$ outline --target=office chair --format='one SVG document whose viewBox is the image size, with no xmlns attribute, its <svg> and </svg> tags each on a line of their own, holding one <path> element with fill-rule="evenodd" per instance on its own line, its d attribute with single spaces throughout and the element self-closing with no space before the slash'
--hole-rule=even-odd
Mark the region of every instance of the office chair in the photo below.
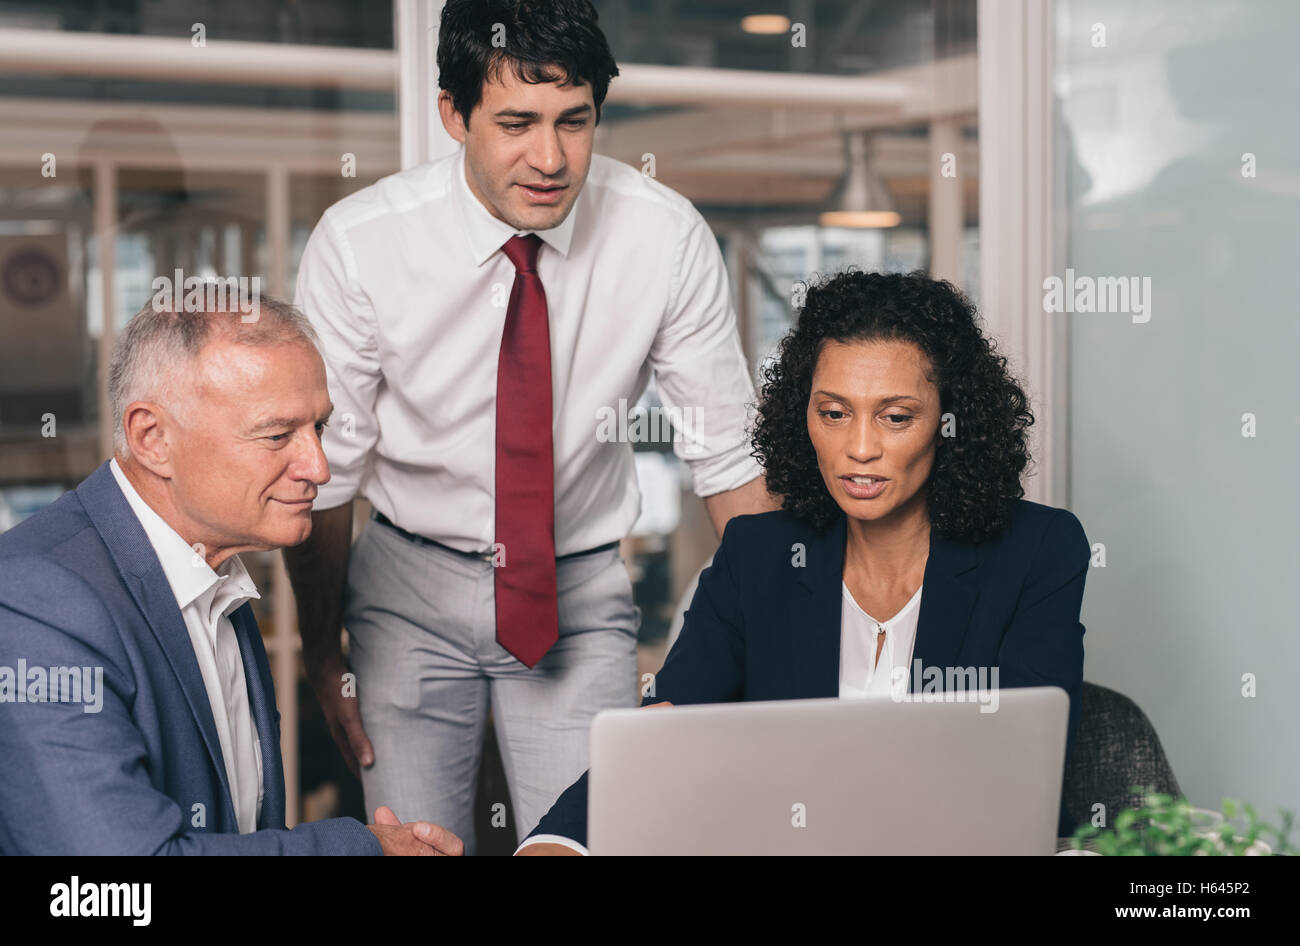
<svg viewBox="0 0 1300 946">
<path fill-rule="evenodd" d="M 1100 685 L 1084 682 L 1082 686 L 1079 726 L 1064 776 L 1063 792 L 1067 813 L 1080 824 L 1091 823 L 1094 804 L 1105 805 L 1105 826 L 1109 828 L 1120 810 L 1143 807 L 1143 795 L 1129 791 L 1131 786 L 1148 786 L 1159 792 L 1177 796 L 1182 794 L 1153 726 L 1141 709 L 1128 697 Z"/>
</svg>

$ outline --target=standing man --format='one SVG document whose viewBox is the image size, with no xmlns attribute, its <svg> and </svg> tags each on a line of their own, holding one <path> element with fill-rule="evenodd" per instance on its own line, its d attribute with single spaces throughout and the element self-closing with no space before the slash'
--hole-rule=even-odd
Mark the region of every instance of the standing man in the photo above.
<svg viewBox="0 0 1300 946">
<path fill-rule="evenodd" d="M 386 178 L 329 208 L 308 242 L 299 270 L 298 301 L 314 320 L 325 353 L 336 420 L 323 437 L 334 478 L 318 490 L 312 538 L 287 558 L 299 606 L 306 668 L 346 760 L 361 773 L 367 801 L 446 826 L 474 850 L 473 805 L 485 719 L 491 705 L 521 838 L 532 829 L 556 797 L 586 767 L 589 722 L 603 708 L 635 705 L 638 614 L 618 547 L 638 516 L 640 500 L 631 445 L 610 441 L 599 418 L 638 398 L 653 371 L 663 402 L 695 419 L 674 449 L 686 460 L 718 533 L 732 515 L 774 509 L 744 431 L 753 388 L 738 340 L 722 257 L 707 224 L 688 200 L 630 167 L 591 151 L 609 81 L 618 71 L 588 1 L 448 0 L 443 9 L 438 51 L 440 119 L 461 147 L 456 154 Z M 354 498 L 360 491 L 374 504 L 374 517 L 349 555 Z M 340 626 L 349 632 L 349 661 L 341 655 Z"/>
</svg>

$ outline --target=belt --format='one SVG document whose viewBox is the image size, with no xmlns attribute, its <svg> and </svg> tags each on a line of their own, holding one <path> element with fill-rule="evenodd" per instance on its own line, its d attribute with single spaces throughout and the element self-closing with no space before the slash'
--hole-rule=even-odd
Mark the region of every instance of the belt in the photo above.
<svg viewBox="0 0 1300 946">
<path fill-rule="evenodd" d="M 481 552 L 466 552 L 403 529 L 394 523 L 383 514 L 373 510 L 372 517 L 376 522 L 389 528 L 408 540 L 419 545 L 436 547 L 462 557 L 488 562 L 492 562 L 495 554 L 491 551 Z M 619 547 L 620 543 L 616 540 L 593 548 L 556 557 L 558 562 Z"/>
</svg>

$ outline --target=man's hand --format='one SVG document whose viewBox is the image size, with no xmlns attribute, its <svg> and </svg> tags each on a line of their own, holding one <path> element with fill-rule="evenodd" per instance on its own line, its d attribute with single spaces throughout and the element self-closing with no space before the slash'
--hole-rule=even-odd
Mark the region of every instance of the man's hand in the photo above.
<svg viewBox="0 0 1300 946">
<path fill-rule="evenodd" d="M 330 657 L 324 664 L 308 669 L 308 678 L 325 715 L 331 735 L 353 774 L 360 779 L 360 766 L 369 767 L 375 762 L 373 748 L 363 726 L 357 697 L 344 695 L 344 674 L 351 672 L 342 655 Z"/>
<path fill-rule="evenodd" d="M 451 832 L 433 823 L 420 821 L 404 824 L 399 821 L 393 811 L 388 806 L 380 806 L 375 813 L 375 823 L 367 826 L 380 842 L 385 856 L 463 856 L 463 842 Z"/>
</svg>

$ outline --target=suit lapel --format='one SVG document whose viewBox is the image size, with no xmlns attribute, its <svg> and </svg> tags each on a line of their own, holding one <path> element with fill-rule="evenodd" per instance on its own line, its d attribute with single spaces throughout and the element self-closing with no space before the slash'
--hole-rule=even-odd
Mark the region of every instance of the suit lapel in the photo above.
<svg viewBox="0 0 1300 946">
<path fill-rule="evenodd" d="M 246 603 L 232 613 L 231 618 L 240 648 L 252 716 L 257 729 L 262 762 L 263 800 L 258 825 L 259 829 L 284 828 L 285 794 L 283 768 L 280 753 L 278 722 L 275 716 L 275 703 L 273 683 L 261 638 L 250 603 Z"/>
<path fill-rule="evenodd" d="M 222 788 L 226 823 L 233 826 L 237 824 L 223 756 L 206 690 L 189 635 L 176 600 L 152 545 L 106 463 L 77 488 L 79 499 L 122 574 L 125 584 L 147 621 L 180 684 Z"/>
<path fill-rule="evenodd" d="M 943 537 L 932 526 L 929 555 L 925 571 L 912 664 L 909 668 L 910 690 L 915 693 L 920 687 L 920 677 L 914 671 L 918 664 L 923 668 L 954 666 L 963 640 L 967 631 L 970 615 L 978 595 L 978 548 L 973 544 L 956 542 Z"/>
<path fill-rule="evenodd" d="M 796 579 L 790 590 L 787 623 L 795 632 L 793 698 L 822 698 L 839 696 L 843 576 L 847 519 L 842 515 L 823 533 L 808 531 L 796 538 L 806 546 L 806 567 L 793 569 Z M 978 595 L 977 546 L 945 539 L 932 526 L 913 656 L 913 668 L 919 659 L 922 667 L 953 665 L 965 635 L 971 612 Z M 912 691 L 920 687 L 920 679 L 909 670 Z"/>
<path fill-rule="evenodd" d="M 840 631 L 842 599 L 842 574 L 845 548 L 846 518 L 842 515 L 823 533 L 808 530 L 795 539 L 806 547 L 805 566 L 792 568 L 796 579 L 789 596 L 787 626 L 793 629 L 796 645 L 792 655 L 794 692 L 791 698 L 814 698 L 837 697 L 839 693 Z"/>
</svg>

